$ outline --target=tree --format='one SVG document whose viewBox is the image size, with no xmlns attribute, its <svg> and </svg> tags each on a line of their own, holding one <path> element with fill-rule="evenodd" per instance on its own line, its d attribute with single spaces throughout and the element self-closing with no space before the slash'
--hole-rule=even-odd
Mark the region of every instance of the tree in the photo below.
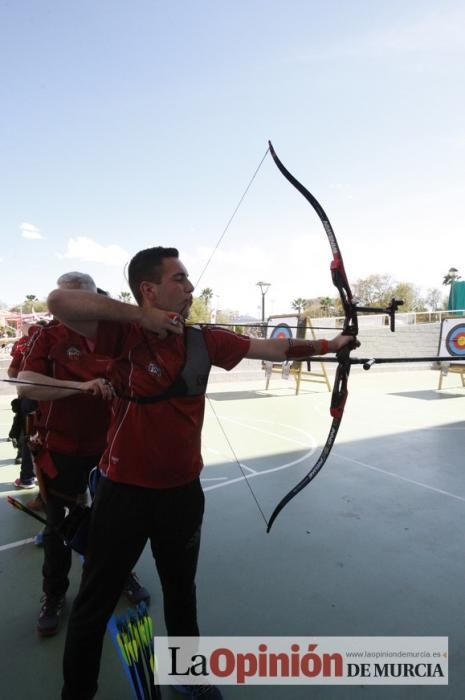
<svg viewBox="0 0 465 700">
<path fill-rule="evenodd" d="M 301 313 L 305 308 L 307 304 L 307 299 L 298 297 L 291 302 L 291 306 L 293 310 L 297 311 L 300 316 Z"/>
<path fill-rule="evenodd" d="M 374 274 L 359 280 L 353 286 L 353 293 L 360 306 L 377 307 L 386 308 L 390 303 L 392 298 L 401 299 L 404 303 L 400 310 L 402 312 L 425 310 L 425 301 L 420 295 L 418 288 L 412 284 L 407 282 L 394 282 L 389 275 Z"/>
<path fill-rule="evenodd" d="M 210 288 L 204 288 L 201 292 L 199 296 L 199 297 L 204 303 L 207 308 L 209 308 L 209 306 L 214 294 L 213 290 Z"/>
<path fill-rule="evenodd" d="M 39 301 L 35 294 L 29 294 L 25 296 L 24 309 L 25 313 L 34 313 L 35 309 L 34 308 L 34 303 Z"/>
<path fill-rule="evenodd" d="M 118 299 L 123 302 L 126 303 L 130 304 L 130 303 L 134 304 L 134 300 L 132 294 L 129 292 L 125 291 L 121 291 L 119 295 L 118 294 Z"/>
<path fill-rule="evenodd" d="M 33 294 L 29 294 L 25 296 L 25 301 L 9 309 L 14 312 L 23 313 L 33 313 L 47 311 L 48 309 L 46 300 L 40 300 Z"/>
<path fill-rule="evenodd" d="M 425 301 L 430 308 L 433 312 L 438 310 L 440 306 L 445 307 L 448 303 L 442 297 L 442 293 L 440 289 L 434 288 L 429 288 L 427 294 Z"/>
<path fill-rule="evenodd" d="M 394 283 L 389 275 L 374 274 L 363 279 L 359 279 L 353 286 L 353 294 L 361 306 L 386 306 L 390 301 L 393 295 L 393 291 Z"/>
<path fill-rule="evenodd" d="M 316 318 L 321 316 L 321 306 L 319 298 L 309 298 L 305 300 L 305 304 L 304 309 L 302 314 L 304 318 Z"/>
<path fill-rule="evenodd" d="M 319 297 L 315 298 L 309 298 L 305 300 L 305 304 L 302 316 L 309 319 L 323 316 L 340 316 L 344 314 L 341 302 L 339 297 Z"/>
<path fill-rule="evenodd" d="M 210 312 L 206 303 L 204 299 L 200 296 L 194 298 L 190 311 L 189 317 L 189 321 L 196 323 L 206 323 L 210 321 Z"/>
<path fill-rule="evenodd" d="M 404 282 L 397 284 L 393 289 L 390 298 L 394 297 L 397 299 L 401 299 L 404 303 L 399 309 L 400 312 L 406 312 L 410 311 L 417 312 L 426 310 L 425 300 L 420 295 L 420 293 L 417 287 L 410 283 Z"/>
<path fill-rule="evenodd" d="M 329 297 L 320 297 L 319 300 L 318 299 L 323 315 L 327 316 L 331 315 L 330 313 L 331 309 L 334 309 L 334 305 L 333 300 Z"/>
</svg>

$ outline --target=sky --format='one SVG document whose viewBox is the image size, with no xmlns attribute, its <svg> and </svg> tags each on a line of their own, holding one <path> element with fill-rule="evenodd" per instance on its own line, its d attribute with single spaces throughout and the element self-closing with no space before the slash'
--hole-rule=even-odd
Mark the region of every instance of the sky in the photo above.
<svg viewBox="0 0 465 700">
<path fill-rule="evenodd" d="M 442 278 L 453 265 L 465 276 L 465 4 L 458 0 L 386 0 L 110 0 L 67 2 L 60 0 L 0 0 L 0 301 L 12 306 L 31 294 L 43 299 L 61 274 L 71 270 L 85 271 L 114 296 L 128 289 L 123 268 L 138 250 L 155 245 L 176 246 L 198 292 L 207 286 L 214 291 L 214 306 L 260 317 L 261 296 L 257 281 L 270 282 L 265 313 L 291 313 L 291 301 L 298 297 L 337 296 L 328 268 L 332 257 L 325 231 L 314 211 L 281 175 L 268 154 L 204 275 L 200 275 L 271 140 L 284 165 L 318 198 L 333 225 L 351 284 L 371 274 L 389 274 L 396 281 L 412 282 L 423 291 L 441 287 Z"/>
</svg>

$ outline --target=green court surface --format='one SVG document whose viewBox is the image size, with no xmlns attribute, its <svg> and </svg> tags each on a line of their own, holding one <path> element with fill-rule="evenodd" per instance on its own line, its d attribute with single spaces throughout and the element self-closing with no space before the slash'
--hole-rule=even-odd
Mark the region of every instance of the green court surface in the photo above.
<svg viewBox="0 0 465 700">
<path fill-rule="evenodd" d="M 438 373 L 429 370 L 352 372 L 349 382 L 350 395 L 334 449 L 320 475 L 282 511 L 269 534 L 246 483 L 245 476 L 267 518 L 278 501 L 310 470 L 329 431 L 329 393 L 323 385 L 307 383 L 295 397 L 292 384 L 275 377 L 266 393 L 263 378 L 210 383 L 203 438 L 205 468 L 202 475 L 207 502 L 198 580 L 199 616 L 202 634 L 220 636 L 447 636 L 449 640 L 449 686 L 274 686 L 224 687 L 224 699 L 401 700 L 459 700 L 465 697 L 465 394 L 458 377 L 447 377 L 443 391 L 436 391 Z M 11 485 L 19 472 L 11 443 L 6 441 L 12 415 L 9 406 L 13 391 L 0 395 L 0 494 L 1 674 L 4 697 L 20 700 L 59 700 L 64 626 L 55 638 L 41 640 L 34 631 L 41 598 L 41 550 L 30 541 L 41 525 L 6 503 L 9 493 L 27 502 L 32 492 L 19 492 Z M 133 697 L 111 642 L 106 638 L 98 700 L 125 700 Z M 152 595 L 151 613 L 157 633 L 164 634 L 161 592 L 148 549 L 137 564 L 137 573 Z M 78 588 L 81 563 L 75 556 L 67 610 Z M 166 700 L 184 697 L 167 688 L 162 691 Z M 121 599 L 121 612 L 128 607 Z"/>
</svg>

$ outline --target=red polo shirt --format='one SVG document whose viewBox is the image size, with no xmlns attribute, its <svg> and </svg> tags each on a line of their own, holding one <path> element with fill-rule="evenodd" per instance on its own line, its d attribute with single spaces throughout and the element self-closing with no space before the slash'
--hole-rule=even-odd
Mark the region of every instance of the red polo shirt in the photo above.
<svg viewBox="0 0 465 700">
<path fill-rule="evenodd" d="M 39 429 L 43 436 L 44 448 L 61 453 L 88 456 L 101 454 L 105 446 L 111 406 L 110 402 L 85 394 L 77 394 L 62 399 L 39 402 Z M 32 339 L 22 369 L 39 373 L 62 380 L 85 381 L 98 377 L 106 376 L 109 365 L 109 359 L 103 356 L 99 342 L 90 343 L 86 339 L 62 324 L 59 323 L 39 330 Z"/>
<path fill-rule="evenodd" d="M 8 369 L 15 369 L 17 372 L 22 371 L 24 362 L 29 350 L 29 348 L 34 338 L 34 336 L 40 329 L 44 327 L 42 324 L 34 324 L 29 327 L 28 333 L 15 342 L 11 351 L 12 360 Z M 51 320 L 46 327 L 57 324 L 59 321 Z"/>
<path fill-rule="evenodd" d="M 24 335 L 18 340 L 14 343 L 11 352 L 12 359 L 10 363 L 9 369 L 14 369 L 19 371 L 25 354 L 29 338 L 29 335 Z"/>
<path fill-rule="evenodd" d="M 102 471 L 113 481 L 152 488 L 169 488 L 186 484 L 198 477 L 203 466 L 201 454 L 201 432 L 204 416 L 205 394 L 173 398 L 155 403 L 139 404 L 120 399 L 114 400 L 107 445 L 100 464 Z M 140 396 L 153 396 L 168 388 L 181 371 L 185 361 L 185 344 L 183 336 L 170 335 L 164 340 L 159 340 L 156 335 L 142 329 L 137 324 L 107 323 L 100 324 L 97 340 L 104 353 L 114 357 L 111 379 L 118 393 Z M 204 328 L 202 332 L 212 364 L 230 370 L 246 355 L 250 345 L 250 339 L 220 328 Z"/>
</svg>

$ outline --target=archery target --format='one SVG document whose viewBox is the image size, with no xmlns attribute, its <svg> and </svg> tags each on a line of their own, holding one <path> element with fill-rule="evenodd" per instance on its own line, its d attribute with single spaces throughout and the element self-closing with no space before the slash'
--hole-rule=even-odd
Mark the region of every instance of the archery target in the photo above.
<svg viewBox="0 0 465 700">
<path fill-rule="evenodd" d="M 465 317 L 458 318 L 451 318 L 443 320 L 441 327 L 441 335 L 439 347 L 439 354 L 443 356 L 449 355 L 451 358 L 465 358 Z"/>
<path fill-rule="evenodd" d="M 290 315 L 283 315 L 279 316 L 272 316 L 268 317 L 267 322 L 266 336 L 268 339 L 273 338 L 281 338 L 288 339 L 297 337 L 298 316 Z"/>
<path fill-rule="evenodd" d="M 272 330 L 270 337 L 271 339 L 276 338 L 283 338 L 288 339 L 293 337 L 292 332 L 288 324 L 281 323 Z"/>
<path fill-rule="evenodd" d="M 461 323 L 452 328 L 447 334 L 445 343 L 447 352 L 452 356 L 459 357 L 465 357 L 465 323 Z"/>
</svg>

